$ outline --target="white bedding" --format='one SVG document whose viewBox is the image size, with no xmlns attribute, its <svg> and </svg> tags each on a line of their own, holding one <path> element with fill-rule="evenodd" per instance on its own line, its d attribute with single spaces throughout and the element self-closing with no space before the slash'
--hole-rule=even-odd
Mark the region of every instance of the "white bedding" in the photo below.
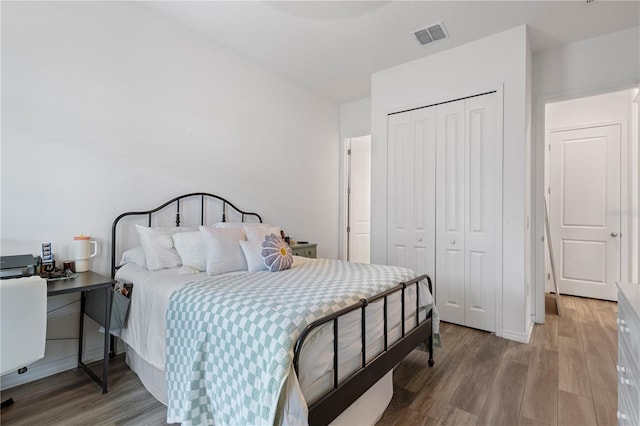
<svg viewBox="0 0 640 426">
<path fill-rule="evenodd" d="M 127 327 L 122 330 L 122 339 L 143 360 L 161 371 L 165 371 L 165 335 L 166 325 L 165 318 L 171 294 L 177 289 L 191 282 L 207 279 L 206 273 L 187 275 L 180 274 L 178 269 L 171 269 L 152 272 L 132 264 L 128 264 L 117 270 L 116 279 L 134 283 L 134 287 Z M 288 424 L 305 423 L 307 402 L 312 403 L 333 386 L 333 336 L 332 328 L 329 324 L 315 331 L 306 341 L 301 358 L 299 378 L 294 374 L 288 375 L 293 378 L 287 386 L 288 394 L 285 404 L 283 423 Z M 339 321 L 339 381 L 345 379 L 360 367 L 361 360 L 360 311 L 354 311 Z M 370 360 L 384 349 L 383 330 L 382 322 L 367 320 L 367 359 Z M 389 345 L 401 338 L 400 307 L 400 294 L 389 297 L 388 307 L 389 329 Z M 367 317 L 382 318 L 383 301 L 381 300 L 367 307 Z M 407 332 L 415 326 L 415 315 L 412 309 L 405 311 L 405 325 Z M 406 307 L 415 307 L 415 286 L 406 288 Z M 431 295 L 420 292 L 421 304 L 431 304 Z M 294 266 L 314 260 L 295 256 Z M 227 275 L 247 274 L 247 272 L 234 272 Z M 155 396 L 166 404 L 166 395 L 162 398 Z"/>
</svg>

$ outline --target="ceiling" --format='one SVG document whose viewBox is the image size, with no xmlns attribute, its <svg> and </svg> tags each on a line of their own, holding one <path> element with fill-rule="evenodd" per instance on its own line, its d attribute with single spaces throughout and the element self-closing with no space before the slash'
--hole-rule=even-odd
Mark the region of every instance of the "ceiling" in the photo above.
<svg viewBox="0 0 640 426">
<path fill-rule="evenodd" d="M 219 45 L 339 103 L 370 97 L 370 74 L 524 24 L 528 24 L 531 45 L 534 52 L 640 25 L 640 1 L 617 1 L 595 0 L 591 2 L 573 0 L 569 1 L 281 1 L 156 1 L 140 3 L 203 34 Z M 412 34 L 416 30 L 442 20 L 450 38 L 421 46 Z"/>
</svg>

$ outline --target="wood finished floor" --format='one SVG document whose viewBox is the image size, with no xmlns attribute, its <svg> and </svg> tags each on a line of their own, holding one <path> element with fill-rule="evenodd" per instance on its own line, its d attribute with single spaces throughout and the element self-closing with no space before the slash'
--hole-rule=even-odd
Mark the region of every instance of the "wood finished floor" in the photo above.
<svg viewBox="0 0 640 426">
<path fill-rule="evenodd" d="M 556 316 L 554 297 L 547 297 L 547 313 L 545 325 L 535 325 L 531 343 L 524 344 L 508 341 L 480 331 L 443 323 L 441 329 L 445 347 L 436 349 L 434 368 L 427 367 L 427 357 L 424 352 L 414 351 L 398 366 L 394 375 L 394 398 L 377 425 L 510 425 L 517 426 L 554 425 L 616 425 L 617 377 L 615 367 L 617 358 L 616 303 L 562 296 L 563 316 Z M 1 425 L 165 425 L 166 408 L 152 397 L 126 365 L 121 355 L 111 363 L 109 378 L 109 393 L 102 395 L 99 387 L 81 370 L 71 370 L 2 392 L 2 400 L 13 396 L 15 404 L 2 410 L 0 420 Z"/>
<path fill-rule="evenodd" d="M 434 368 L 428 369 L 426 355 L 415 351 L 397 367 L 394 377 L 394 397 L 378 425 L 513 425 L 523 426 L 546 425 L 617 425 L 617 352 L 616 303 L 568 296 L 561 296 L 562 316 L 557 316 L 554 295 L 546 297 L 546 324 L 535 326 L 530 343 L 524 344 L 505 340 L 490 334 L 450 324 L 441 324 L 444 348 L 436 349 Z"/>
</svg>

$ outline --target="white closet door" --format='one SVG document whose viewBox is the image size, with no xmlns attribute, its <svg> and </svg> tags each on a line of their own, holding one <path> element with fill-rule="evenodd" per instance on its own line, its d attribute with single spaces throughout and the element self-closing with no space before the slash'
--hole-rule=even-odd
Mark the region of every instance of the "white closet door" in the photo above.
<svg viewBox="0 0 640 426">
<path fill-rule="evenodd" d="M 435 209 L 434 202 L 435 180 L 435 134 L 436 128 L 435 111 L 432 107 L 391 115 L 388 119 L 388 247 L 387 259 L 389 264 L 411 268 L 419 274 L 426 273 L 433 277 L 435 272 Z"/>
<path fill-rule="evenodd" d="M 442 320 L 489 331 L 495 331 L 496 303 L 496 287 L 499 283 L 497 242 L 500 187 L 499 173 L 502 166 L 497 137 L 497 96 L 495 93 L 388 116 L 388 264 L 412 268 L 419 273 L 429 273 L 435 280 L 436 303 Z"/>
<path fill-rule="evenodd" d="M 464 214 L 465 194 L 464 190 L 465 172 L 465 140 L 464 135 L 465 125 L 465 107 L 464 100 L 445 104 L 437 107 L 436 192 L 436 303 L 442 320 L 465 325 L 465 249 Z"/>
<path fill-rule="evenodd" d="M 489 331 L 495 331 L 495 287 L 498 280 L 497 269 L 497 256 L 498 172 L 501 166 L 499 154 L 497 150 L 496 94 L 491 94 L 445 104 L 437 107 L 436 226 L 436 301 L 442 320 Z"/>
<path fill-rule="evenodd" d="M 495 331 L 495 287 L 497 280 L 497 200 L 498 192 L 497 171 L 501 167 L 497 150 L 496 107 L 496 94 L 491 94 L 465 100 L 465 196 L 465 241 L 464 245 L 465 255 L 465 325 L 488 331 Z"/>
</svg>

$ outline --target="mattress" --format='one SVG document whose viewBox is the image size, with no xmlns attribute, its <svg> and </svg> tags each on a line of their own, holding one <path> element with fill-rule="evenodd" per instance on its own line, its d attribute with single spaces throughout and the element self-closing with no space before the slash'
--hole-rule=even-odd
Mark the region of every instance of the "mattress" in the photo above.
<svg viewBox="0 0 640 426">
<path fill-rule="evenodd" d="M 128 263 L 120 269 L 115 277 L 122 281 L 135 283 L 127 327 L 123 329 L 121 337 L 142 361 L 160 371 L 165 371 L 166 315 L 171 295 L 177 290 L 189 283 L 202 281 L 208 278 L 206 274 L 182 275 L 177 268 L 152 272 Z M 306 407 L 333 387 L 333 327 L 328 324 L 314 331 L 303 345 L 299 374 L 290 373 L 286 385 L 282 422 L 286 424 L 305 423 Z M 355 311 L 339 319 L 338 354 L 340 383 L 361 367 L 361 317 L 359 311 Z M 383 300 L 369 304 L 367 311 L 366 348 L 367 360 L 374 358 L 384 349 Z M 401 338 L 402 332 L 400 293 L 389 296 L 388 304 L 388 345 Z M 416 307 L 416 286 L 409 286 L 405 292 L 405 307 Z M 412 329 L 416 324 L 415 309 L 406 308 L 404 321 L 406 330 Z M 421 290 L 420 301 L 427 308 L 420 311 L 422 321 L 432 303 L 431 295 Z M 295 256 L 294 268 L 315 260 Z M 236 272 L 224 275 L 242 275 L 248 272 Z M 157 398 L 166 403 L 166 396 Z"/>
</svg>

